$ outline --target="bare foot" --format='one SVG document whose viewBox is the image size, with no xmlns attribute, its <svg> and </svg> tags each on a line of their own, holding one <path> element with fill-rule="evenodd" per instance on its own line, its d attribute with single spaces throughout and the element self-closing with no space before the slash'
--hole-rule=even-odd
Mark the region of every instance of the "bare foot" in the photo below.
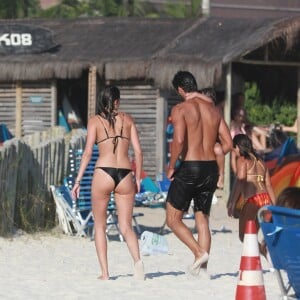
<svg viewBox="0 0 300 300">
<path fill-rule="evenodd" d="M 101 276 L 97 277 L 97 279 L 104 280 L 109 280 L 109 276 L 99 275 Z"/>
<path fill-rule="evenodd" d="M 202 256 L 196 259 L 192 265 L 188 267 L 188 271 L 191 275 L 196 276 L 198 275 L 200 271 L 201 265 L 207 262 L 209 258 L 209 255 L 206 251 Z"/>
<path fill-rule="evenodd" d="M 142 261 L 140 260 L 136 262 L 134 266 L 134 279 L 139 280 L 145 280 L 144 270 L 144 266 Z"/>
<path fill-rule="evenodd" d="M 219 178 L 217 184 L 217 188 L 219 189 L 223 189 L 224 187 L 224 176 L 223 175 L 219 175 Z"/>
</svg>

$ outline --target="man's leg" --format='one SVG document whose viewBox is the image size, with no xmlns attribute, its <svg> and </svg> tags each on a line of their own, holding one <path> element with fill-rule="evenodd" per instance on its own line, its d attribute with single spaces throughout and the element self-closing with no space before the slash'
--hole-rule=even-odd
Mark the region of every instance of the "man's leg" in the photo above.
<svg viewBox="0 0 300 300">
<path fill-rule="evenodd" d="M 205 254 L 206 250 L 200 246 L 196 240 L 195 239 L 190 229 L 182 222 L 183 213 L 185 213 L 175 208 L 169 203 L 167 202 L 166 210 L 167 216 L 167 224 L 168 226 L 181 241 L 192 251 L 195 257 L 195 261 L 198 261 Z"/>
<path fill-rule="evenodd" d="M 210 253 L 211 243 L 211 235 L 209 227 L 209 216 L 204 214 L 200 211 L 196 212 L 195 211 L 195 215 L 196 229 L 198 233 L 198 243 L 201 248 L 209 254 Z M 207 267 L 207 262 L 200 267 L 206 269 Z"/>
<path fill-rule="evenodd" d="M 201 248 L 202 249 L 207 252 L 209 253 L 210 252 L 211 242 L 211 235 L 209 227 L 209 219 L 208 215 L 203 214 L 203 212 L 199 211 L 195 213 L 196 228 L 198 233 L 198 243 Z"/>
</svg>

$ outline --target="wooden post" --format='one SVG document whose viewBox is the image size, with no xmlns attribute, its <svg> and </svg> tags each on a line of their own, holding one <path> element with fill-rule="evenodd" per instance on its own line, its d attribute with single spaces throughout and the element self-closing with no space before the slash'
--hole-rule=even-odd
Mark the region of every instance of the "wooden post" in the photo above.
<svg viewBox="0 0 300 300">
<path fill-rule="evenodd" d="M 202 15 L 205 16 L 210 16 L 210 9 L 211 3 L 210 5 L 210 0 L 202 0 Z"/>
<path fill-rule="evenodd" d="M 91 66 L 89 70 L 88 81 L 88 107 L 87 114 L 88 120 L 91 116 L 95 115 L 96 110 L 96 106 L 97 88 L 97 71 L 96 66 Z"/>
<path fill-rule="evenodd" d="M 165 155 L 166 151 L 165 150 L 165 129 L 166 131 L 165 124 L 165 113 L 167 104 L 164 98 L 158 96 L 157 101 L 156 123 L 157 124 L 156 129 L 156 170 L 159 174 L 164 172 L 165 160 L 166 162 Z"/>
<path fill-rule="evenodd" d="M 300 67 L 298 67 L 297 78 L 297 146 L 299 149 L 300 145 L 300 129 L 299 131 L 300 123 Z"/>
<path fill-rule="evenodd" d="M 20 81 L 19 80 L 16 84 L 16 114 L 15 131 L 15 135 L 17 138 L 21 138 L 22 134 L 22 85 Z"/>
<path fill-rule="evenodd" d="M 55 127 L 53 126 L 57 125 L 57 89 L 56 80 L 53 80 L 51 83 L 51 127 Z"/>
<path fill-rule="evenodd" d="M 226 122 L 230 127 L 231 115 L 231 108 L 232 88 L 232 65 L 230 62 L 226 67 L 226 91 L 225 98 L 224 117 Z M 230 192 L 230 154 L 227 154 L 225 157 L 224 179 L 224 199 L 228 199 Z"/>
</svg>

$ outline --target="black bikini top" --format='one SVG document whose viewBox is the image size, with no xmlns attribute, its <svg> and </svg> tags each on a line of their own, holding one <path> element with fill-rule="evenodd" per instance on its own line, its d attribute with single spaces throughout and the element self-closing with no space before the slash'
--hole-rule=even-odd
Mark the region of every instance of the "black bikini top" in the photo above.
<svg viewBox="0 0 300 300">
<path fill-rule="evenodd" d="M 113 153 L 115 153 L 118 143 L 118 139 L 121 138 L 121 139 L 125 139 L 129 140 L 129 138 L 124 136 L 123 137 L 123 132 L 124 116 L 124 112 L 122 115 L 122 123 L 120 133 L 119 135 L 111 136 L 109 136 L 108 131 L 103 122 L 100 116 L 98 116 L 102 124 L 105 131 L 107 137 L 106 138 L 99 141 L 96 141 L 96 144 L 98 144 L 105 141 L 109 139 L 112 139 L 112 142 L 114 146 L 113 149 Z"/>
</svg>

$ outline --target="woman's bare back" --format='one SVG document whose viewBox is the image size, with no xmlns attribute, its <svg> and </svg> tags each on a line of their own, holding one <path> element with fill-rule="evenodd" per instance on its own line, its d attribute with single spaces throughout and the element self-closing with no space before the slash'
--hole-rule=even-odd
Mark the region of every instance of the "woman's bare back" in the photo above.
<svg viewBox="0 0 300 300">
<path fill-rule="evenodd" d="M 267 192 L 266 183 L 266 169 L 262 161 L 258 159 L 253 155 L 251 153 L 251 159 L 245 159 L 245 163 L 247 164 L 247 176 L 244 188 L 244 195 L 245 199 L 247 199 L 257 194 Z"/>
<path fill-rule="evenodd" d="M 131 138 L 131 134 L 132 118 L 128 115 L 124 113 L 119 113 L 116 117 L 115 128 L 112 128 L 107 120 L 99 116 L 95 116 L 96 136 L 96 142 L 98 145 L 99 152 L 100 154 L 96 166 L 110 167 L 121 168 L 130 168 L 130 163 L 128 155 L 129 146 Z"/>
</svg>

